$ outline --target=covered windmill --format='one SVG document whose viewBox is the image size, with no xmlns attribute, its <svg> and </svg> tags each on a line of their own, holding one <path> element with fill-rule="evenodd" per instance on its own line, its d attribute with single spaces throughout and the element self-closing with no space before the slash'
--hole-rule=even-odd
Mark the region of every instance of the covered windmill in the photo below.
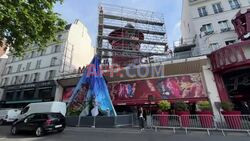
<svg viewBox="0 0 250 141">
<path fill-rule="evenodd" d="M 140 50 L 140 40 L 144 40 L 144 34 L 138 30 L 136 30 L 132 24 L 128 23 L 125 27 L 115 30 L 109 34 L 109 42 L 112 46 L 112 49 L 115 50 L 119 51 L 120 50 L 128 50 L 128 52 L 133 53 L 133 51 L 139 52 Z M 130 64 L 139 64 L 140 60 L 140 57 L 136 56 L 132 56 L 128 53 L 122 52 L 117 52 L 119 53 L 115 53 L 114 57 L 112 58 L 112 62 L 113 64 L 117 64 L 124 67 Z"/>
</svg>

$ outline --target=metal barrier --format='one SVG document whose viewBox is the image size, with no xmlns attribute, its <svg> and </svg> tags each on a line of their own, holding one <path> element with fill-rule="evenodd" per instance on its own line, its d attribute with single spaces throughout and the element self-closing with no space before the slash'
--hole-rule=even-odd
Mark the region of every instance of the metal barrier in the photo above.
<svg viewBox="0 0 250 141">
<path fill-rule="evenodd" d="M 214 117 L 211 115 L 181 115 L 183 116 L 179 116 L 181 124 L 181 127 L 185 129 L 186 135 L 189 128 L 190 130 L 194 129 L 201 130 L 206 130 L 209 136 L 210 134 L 210 130 L 216 130 L 216 126 L 214 125 L 216 125 L 214 121 Z"/>
<path fill-rule="evenodd" d="M 133 115 L 132 114 L 130 115 L 118 115 L 115 119 L 115 126 L 118 127 L 131 126 L 132 128 L 133 124 Z"/>
<path fill-rule="evenodd" d="M 181 128 L 181 125 L 179 116 L 171 115 L 153 115 L 152 118 L 152 123 L 153 129 L 154 127 L 156 132 L 158 128 L 168 128 L 173 129 L 173 130 L 175 134 L 176 129 L 175 131 L 176 128 Z"/>
<path fill-rule="evenodd" d="M 99 116 L 95 117 L 89 116 L 84 117 L 72 116 L 67 116 L 66 118 L 66 122 L 67 126 L 80 127 L 96 127 L 107 128 L 116 127 L 129 126 L 133 126 L 133 115 L 119 115 L 115 117 Z"/>
<path fill-rule="evenodd" d="M 158 128 L 168 128 L 173 129 L 173 130 L 175 134 L 175 129 L 184 129 L 187 135 L 188 130 L 206 130 L 209 136 L 211 130 L 217 130 L 222 131 L 222 132 L 225 137 L 225 131 L 242 131 L 247 132 L 250 136 L 250 115 L 224 115 L 224 119 L 220 119 L 222 120 L 220 121 L 215 122 L 214 117 L 211 115 L 184 115 L 180 116 L 174 115 L 153 115 L 152 117 L 153 129 L 154 127 L 156 132 Z"/>
<path fill-rule="evenodd" d="M 250 134 L 250 115 L 224 115 L 224 119 L 219 122 L 216 122 L 217 129 L 222 131 L 222 132 L 225 137 L 225 131 L 240 131 L 247 132 L 249 136 Z"/>
<path fill-rule="evenodd" d="M 190 130 L 206 130 L 209 136 L 212 130 L 222 131 L 222 133 L 225 137 L 225 131 L 242 131 L 247 132 L 250 136 L 250 115 L 223 115 L 220 121 L 216 121 L 214 120 L 215 118 L 211 115 L 184 115 L 180 116 L 174 115 L 152 115 L 150 125 L 150 127 L 154 128 L 156 132 L 159 128 L 173 129 L 174 134 L 175 132 L 176 134 L 176 129 L 184 129 L 187 135 L 189 129 Z M 66 117 L 66 120 L 67 126 L 84 127 L 101 127 L 105 128 L 129 126 L 133 127 L 137 127 L 138 119 L 136 115 L 130 114 L 132 115 L 119 115 L 116 117 L 107 117 L 103 116 L 97 117 Z"/>
</svg>

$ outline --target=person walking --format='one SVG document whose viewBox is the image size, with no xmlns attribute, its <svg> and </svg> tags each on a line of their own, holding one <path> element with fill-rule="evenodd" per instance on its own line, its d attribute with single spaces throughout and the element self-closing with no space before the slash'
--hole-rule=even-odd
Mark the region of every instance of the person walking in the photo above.
<svg viewBox="0 0 250 141">
<path fill-rule="evenodd" d="M 140 107 L 138 111 L 139 125 L 141 131 L 143 131 L 145 127 L 145 116 L 146 114 L 142 107 Z"/>
<path fill-rule="evenodd" d="M 250 107 L 246 101 L 243 101 L 242 104 L 241 108 L 242 106 L 241 110 L 242 108 L 242 113 L 245 115 L 249 115 L 250 113 Z"/>
</svg>

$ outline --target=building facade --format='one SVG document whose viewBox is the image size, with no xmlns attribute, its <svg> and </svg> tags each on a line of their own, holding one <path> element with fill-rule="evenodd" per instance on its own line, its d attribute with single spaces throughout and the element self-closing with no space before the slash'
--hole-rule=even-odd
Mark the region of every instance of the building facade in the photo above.
<svg viewBox="0 0 250 141">
<path fill-rule="evenodd" d="M 188 39 L 196 39 L 196 46 L 193 50 L 193 54 L 208 54 L 215 50 L 228 45 L 239 42 L 238 37 L 236 33 L 233 25 L 231 21 L 239 10 L 246 11 L 250 6 L 250 0 L 183 0 L 182 16 L 181 23 L 181 29 L 182 37 L 184 41 Z"/>
<path fill-rule="evenodd" d="M 75 73 L 77 72 L 79 67 L 86 66 L 90 62 L 94 55 L 94 49 L 91 45 L 91 40 L 86 27 L 77 19 L 75 22 L 66 26 L 64 31 L 57 34 L 58 42 L 49 43 L 46 49 L 42 50 L 38 50 L 36 45 L 31 46 L 29 51 L 21 58 L 19 58 L 11 55 L 10 54 L 2 76 L 1 86 L 4 90 L 3 99 L 6 107 L 10 107 L 15 106 L 21 107 L 27 103 L 41 101 L 57 101 L 61 100 L 61 95 L 62 88 L 58 85 L 54 79 L 59 76 Z"/>
<path fill-rule="evenodd" d="M 250 51 L 249 49 L 250 43 L 249 41 L 250 25 L 249 17 L 250 13 L 250 0 L 183 0 L 182 19 L 181 27 L 182 37 L 182 47 L 188 47 L 185 43 L 185 41 L 192 40 L 193 49 L 191 50 L 193 54 L 208 55 L 209 63 L 205 66 L 203 66 L 203 74 L 207 89 L 209 99 L 212 103 L 214 114 L 220 114 L 220 102 L 231 101 L 235 106 L 235 110 L 240 110 L 244 114 L 242 106 L 245 106 L 241 103 L 247 102 L 250 105 L 249 86 L 250 79 L 249 66 L 249 55 Z"/>
</svg>

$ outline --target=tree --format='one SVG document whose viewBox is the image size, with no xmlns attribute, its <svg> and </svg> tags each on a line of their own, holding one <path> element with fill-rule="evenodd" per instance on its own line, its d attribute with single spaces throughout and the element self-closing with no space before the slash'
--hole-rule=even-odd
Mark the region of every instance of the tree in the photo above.
<svg viewBox="0 0 250 141">
<path fill-rule="evenodd" d="M 59 1 L 61 5 L 64 0 L 0 0 L 0 40 L 1 42 L 5 40 L 9 47 L 12 53 L 17 56 L 22 56 L 27 50 L 29 46 L 34 44 L 38 45 L 40 50 L 46 47 L 47 42 L 56 41 L 56 34 L 64 29 L 66 22 L 58 16 L 60 15 L 52 10 L 54 6 Z"/>
</svg>

